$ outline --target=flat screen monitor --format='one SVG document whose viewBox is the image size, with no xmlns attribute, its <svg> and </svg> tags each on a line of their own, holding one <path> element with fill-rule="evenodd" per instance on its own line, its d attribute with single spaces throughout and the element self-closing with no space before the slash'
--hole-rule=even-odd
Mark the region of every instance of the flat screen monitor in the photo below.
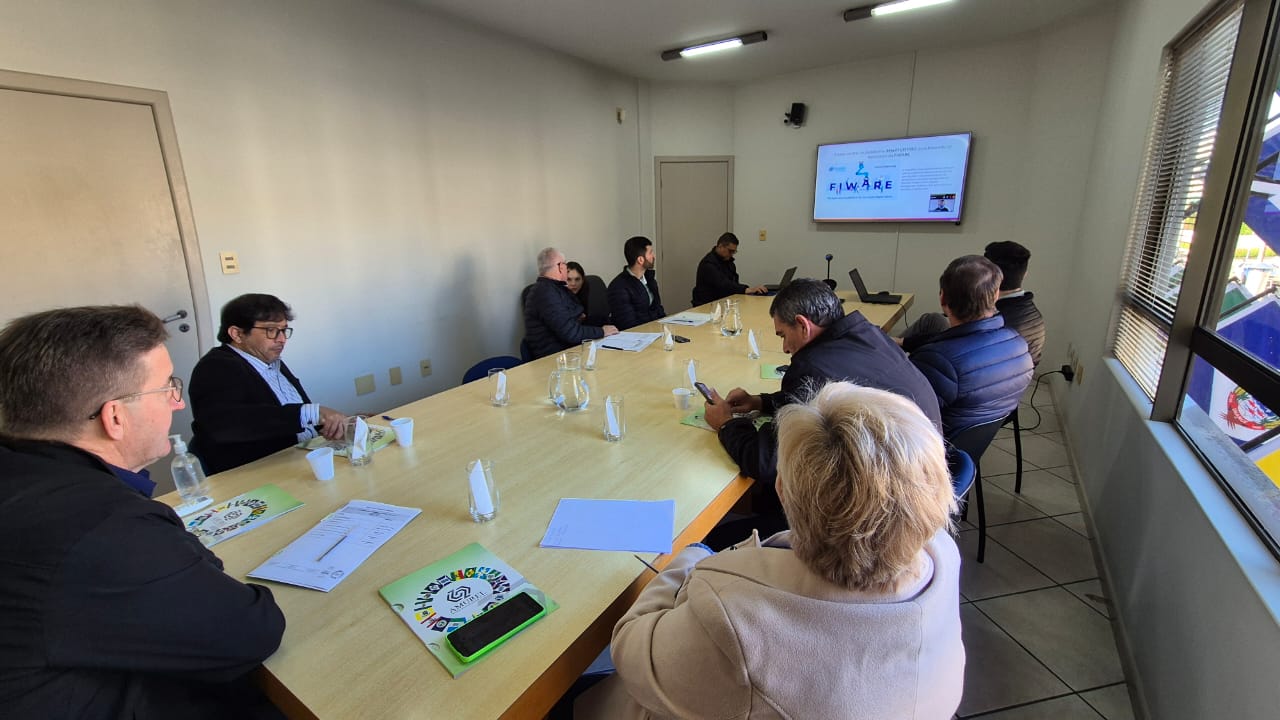
<svg viewBox="0 0 1280 720">
<path fill-rule="evenodd" d="M 818 222 L 959 222 L 965 197 L 965 183 L 973 133 L 965 133 L 860 141 L 821 145 L 817 149 L 815 194 L 813 219 Z"/>
</svg>

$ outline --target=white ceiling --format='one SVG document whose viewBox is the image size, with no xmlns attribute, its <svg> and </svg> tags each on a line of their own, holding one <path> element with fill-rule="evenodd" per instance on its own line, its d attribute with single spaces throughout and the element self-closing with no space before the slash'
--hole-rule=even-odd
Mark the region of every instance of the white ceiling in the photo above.
<svg viewBox="0 0 1280 720">
<path fill-rule="evenodd" d="M 433 11 L 472 25 L 521 38 L 627 75 L 663 82 L 743 82 L 799 70 L 920 49 L 979 44 L 1041 28 L 1092 8 L 1113 4 L 1116 0 L 961 0 L 920 10 L 845 23 L 842 17 L 843 10 L 867 4 L 871 0 L 410 0 Z M 767 31 L 768 41 L 709 56 L 663 62 L 661 51 L 758 30 Z"/>
</svg>

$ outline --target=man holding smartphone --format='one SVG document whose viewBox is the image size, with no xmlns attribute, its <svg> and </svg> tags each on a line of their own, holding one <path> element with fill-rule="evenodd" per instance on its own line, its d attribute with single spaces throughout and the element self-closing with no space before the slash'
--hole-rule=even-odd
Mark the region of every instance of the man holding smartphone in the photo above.
<svg viewBox="0 0 1280 720">
<path fill-rule="evenodd" d="M 937 398 L 929 382 L 890 338 L 856 311 L 846 315 L 835 292 L 819 279 L 796 279 L 775 296 L 769 310 L 777 336 L 783 340 L 783 351 L 793 356 L 778 392 L 753 395 L 738 387 L 722 397 L 712 389 L 705 411 L 706 422 L 718 433 L 721 444 L 746 476 L 756 479 L 754 506 L 764 517 L 752 519 L 763 534 L 787 527 L 774 488 L 777 476 L 777 436 L 772 421 L 757 430 L 752 418 L 738 416 L 756 412 L 770 416 L 787 404 L 805 401 L 812 389 L 833 381 L 843 380 L 896 393 L 914 401 L 938 429 L 942 427 Z"/>
</svg>

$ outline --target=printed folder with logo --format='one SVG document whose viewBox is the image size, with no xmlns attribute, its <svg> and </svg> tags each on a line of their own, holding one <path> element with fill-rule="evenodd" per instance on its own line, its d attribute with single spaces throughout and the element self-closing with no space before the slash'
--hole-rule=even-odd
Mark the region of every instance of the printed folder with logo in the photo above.
<svg viewBox="0 0 1280 720">
<path fill-rule="evenodd" d="M 254 490 L 249 491 L 198 513 L 186 520 L 186 529 L 197 537 L 205 546 L 209 547 L 255 528 L 303 505 L 299 500 L 274 484 L 269 484 Z"/>
<path fill-rule="evenodd" d="M 478 543 L 472 543 L 452 555 L 381 588 L 379 592 L 392 609 L 410 628 L 449 672 L 455 678 L 490 655 L 468 664 L 462 663 L 445 644 L 444 636 L 501 602 L 522 591 L 537 599 L 550 613 L 559 606 L 511 567 Z"/>
</svg>

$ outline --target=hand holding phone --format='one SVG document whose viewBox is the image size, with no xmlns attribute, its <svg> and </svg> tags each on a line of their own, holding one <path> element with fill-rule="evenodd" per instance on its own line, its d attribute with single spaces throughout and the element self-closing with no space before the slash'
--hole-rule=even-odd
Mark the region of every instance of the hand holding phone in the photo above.
<svg viewBox="0 0 1280 720">
<path fill-rule="evenodd" d="M 699 381 L 694 383 L 694 387 L 699 391 L 708 403 L 715 404 L 713 397 L 712 392 L 705 383 Z"/>
</svg>

